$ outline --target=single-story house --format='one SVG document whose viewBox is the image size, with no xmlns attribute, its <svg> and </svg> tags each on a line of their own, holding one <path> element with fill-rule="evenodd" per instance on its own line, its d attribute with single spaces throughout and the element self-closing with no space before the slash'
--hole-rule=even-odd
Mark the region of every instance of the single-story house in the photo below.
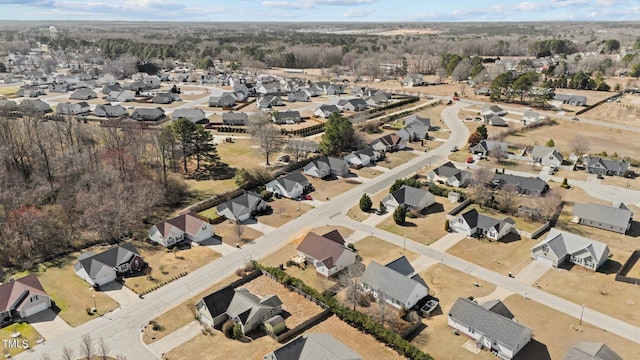
<svg viewBox="0 0 640 360">
<path fill-rule="evenodd" d="M 96 94 L 93 90 L 86 88 L 81 88 L 72 93 L 69 97 L 70 99 L 79 100 L 86 100 L 93 99 L 97 98 L 97 92 Z"/>
<path fill-rule="evenodd" d="M 428 139 L 428 131 L 430 128 L 430 119 L 426 118 L 421 118 L 415 115 L 411 115 L 405 122 L 405 126 L 394 134 L 400 137 L 404 140 L 410 142 L 419 140 Z"/>
<path fill-rule="evenodd" d="M 569 94 L 564 94 L 556 93 L 553 100 L 560 103 L 575 106 L 586 106 L 587 102 L 587 97 L 585 96 Z"/>
<path fill-rule="evenodd" d="M 100 117 L 106 117 L 110 118 L 115 117 L 121 117 L 127 115 L 127 111 L 124 107 L 120 105 L 103 104 L 101 105 L 97 105 L 94 111 L 95 116 Z"/>
<path fill-rule="evenodd" d="M 359 168 L 374 163 L 380 159 L 381 154 L 370 147 L 366 147 L 366 148 L 353 152 L 345 156 L 344 159 L 351 167 Z"/>
<path fill-rule="evenodd" d="M 471 151 L 475 154 L 481 154 L 486 157 L 495 147 L 499 147 L 506 153 L 508 150 L 508 144 L 506 143 L 493 141 L 483 140 L 481 142 L 471 148 Z"/>
<path fill-rule="evenodd" d="M 152 103 L 159 104 L 170 104 L 180 98 L 176 95 L 178 94 L 168 93 L 162 93 L 155 95 L 151 100 Z"/>
<path fill-rule="evenodd" d="M 321 359 L 342 360 L 359 360 L 363 357 L 329 334 L 325 333 L 309 333 L 300 336 L 270 353 L 264 356 L 264 360 L 317 360 Z"/>
<path fill-rule="evenodd" d="M 272 116 L 272 121 L 277 124 L 296 124 L 302 122 L 301 116 L 299 111 L 279 111 L 274 113 Z"/>
<path fill-rule="evenodd" d="M 548 184 L 545 181 L 538 177 L 526 177 L 517 175 L 505 174 L 495 174 L 492 181 L 492 185 L 496 188 L 500 189 L 506 185 L 510 185 L 514 187 L 519 194 L 541 197 L 549 188 Z"/>
<path fill-rule="evenodd" d="M 523 113 L 522 121 L 523 121 L 525 125 L 540 120 L 541 118 L 540 114 L 537 112 L 528 110 Z"/>
<path fill-rule="evenodd" d="M 52 111 L 50 105 L 40 99 L 36 99 L 32 100 L 30 99 L 26 99 L 21 101 L 17 108 L 24 113 L 47 113 Z"/>
<path fill-rule="evenodd" d="M 81 278 L 93 286 L 101 286 L 117 279 L 120 274 L 134 272 L 142 270 L 145 264 L 143 259 L 134 245 L 130 243 L 126 243 L 98 254 L 91 252 L 82 253 L 79 258 L 79 262 L 74 265 L 74 272 Z"/>
<path fill-rule="evenodd" d="M 48 87 L 48 91 L 50 92 L 65 93 L 69 91 L 71 87 L 71 84 L 67 83 L 50 83 Z"/>
<path fill-rule="evenodd" d="M 103 95 L 104 94 L 107 95 L 112 92 L 120 92 L 124 91 L 124 89 L 120 84 L 116 83 L 111 83 L 113 84 L 106 84 L 101 91 Z"/>
<path fill-rule="evenodd" d="M 430 130 L 431 126 L 431 122 L 430 118 L 423 118 L 417 115 L 413 114 L 409 116 L 403 121 L 405 126 L 417 123 L 421 124 L 425 129 L 425 131 L 426 131 Z"/>
<path fill-rule="evenodd" d="M 299 90 L 298 91 L 292 92 L 287 95 L 287 101 L 292 102 L 306 102 L 310 101 L 310 95 L 305 92 L 306 91 Z"/>
<path fill-rule="evenodd" d="M 194 123 L 199 124 L 207 124 L 208 120 L 204 111 L 200 109 L 177 109 L 172 113 L 171 118 L 172 120 L 185 119 L 189 120 Z"/>
<path fill-rule="evenodd" d="M 597 157 L 589 157 L 587 164 L 587 172 L 591 174 L 605 175 L 614 176 L 625 176 L 629 170 L 629 163 L 625 160 L 621 159 L 617 161 L 605 158 Z"/>
<path fill-rule="evenodd" d="M 345 240 L 338 231 L 336 230 L 321 236 L 311 232 L 308 233 L 296 249 L 299 256 L 305 258 L 306 262 L 313 265 L 318 273 L 326 277 L 332 276 L 356 262 L 357 255 L 352 250 L 345 246 Z"/>
<path fill-rule="evenodd" d="M 553 228 L 549 232 L 545 240 L 531 248 L 531 258 L 539 262 L 547 264 L 556 267 L 561 266 L 564 262 L 569 262 L 589 269 L 595 271 L 606 262 L 609 255 L 609 250 L 606 244 L 591 239 Z"/>
<path fill-rule="evenodd" d="M 123 91 L 110 91 L 105 98 L 107 101 L 120 102 L 128 102 L 135 101 L 135 97 L 133 94 Z"/>
<path fill-rule="evenodd" d="M 46 292 L 36 276 L 31 274 L 21 278 L 10 281 L 4 284 L 0 285 L 0 328 L 5 326 L 13 322 L 24 320 L 28 317 L 50 308 L 52 303 L 51 298 Z"/>
<path fill-rule="evenodd" d="M 505 120 L 501 117 L 497 115 L 493 115 L 485 118 L 485 124 L 487 124 L 491 126 L 499 126 L 504 127 L 508 126 L 508 125 Z"/>
<path fill-rule="evenodd" d="M 399 309 L 403 307 L 407 309 L 411 309 L 421 300 L 428 296 L 429 288 L 422 278 L 418 275 L 404 256 L 383 266 L 375 261 L 370 262 L 360 279 L 362 286 L 364 290 L 373 294 L 375 298 L 382 301 L 386 301 L 393 306 Z M 402 263 L 402 266 L 398 266 L 397 263 Z"/>
<path fill-rule="evenodd" d="M 260 109 L 267 109 L 271 108 L 275 106 L 284 106 L 284 104 L 280 96 L 278 95 L 266 95 L 259 97 L 256 102 L 257 107 Z"/>
<path fill-rule="evenodd" d="M 403 83 L 402 81 L 403 86 L 411 87 L 418 86 L 422 86 L 424 83 L 423 75 L 421 74 L 409 74 L 403 79 Z"/>
<path fill-rule="evenodd" d="M 623 360 L 623 358 L 613 351 L 609 346 L 604 343 L 590 342 L 580 342 L 569 349 L 564 358 L 564 360 Z"/>
<path fill-rule="evenodd" d="M 224 125 L 231 126 L 245 126 L 247 122 L 248 118 L 248 117 L 247 113 L 238 113 L 231 112 L 227 113 L 223 113 L 222 116 L 222 120 Z"/>
<path fill-rule="evenodd" d="M 216 211 L 218 215 L 224 216 L 229 220 L 242 222 L 257 214 L 268 210 L 269 206 L 259 195 L 253 192 L 248 192 L 244 194 L 227 201 L 217 206 Z"/>
<path fill-rule="evenodd" d="M 150 240 L 166 247 L 171 246 L 184 240 L 189 240 L 198 243 L 214 236 L 214 230 L 212 225 L 191 213 L 186 213 L 169 220 L 162 222 L 151 227 L 148 232 Z"/>
<path fill-rule="evenodd" d="M 133 119 L 141 121 L 155 121 L 159 120 L 165 116 L 165 112 L 162 108 L 158 107 L 159 108 L 136 108 L 133 112 L 131 116 Z"/>
<path fill-rule="evenodd" d="M 324 178 L 331 175 L 345 177 L 349 172 L 349 166 L 347 162 L 343 159 L 328 156 L 309 162 L 304 168 L 304 173 L 310 176 L 317 178 Z"/>
<path fill-rule="evenodd" d="M 218 96 L 211 96 L 209 99 L 209 107 L 217 107 L 228 108 L 233 107 L 236 103 L 236 98 L 231 94 L 233 93 L 223 93 L 222 95 Z"/>
<path fill-rule="evenodd" d="M 502 359 L 511 359 L 531 341 L 531 329 L 513 319 L 513 315 L 500 301 L 491 301 L 481 305 L 471 300 L 464 298 L 458 298 L 450 310 L 448 316 L 448 325 L 463 334 L 471 338 L 498 355 Z"/>
<path fill-rule="evenodd" d="M 276 82 L 265 82 L 257 85 L 256 84 L 255 90 L 256 88 L 256 93 L 261 94 L 275 94 L 279 92 L 280 92 L 280 85 Z"/>
<path fill-rule="evenodd" d="M 562 155 L 557 148 L 553 147 L 539 146 L 534 146 L 531 152 L 532 162 L 535 164 L 539 164 L 543 166 L 552 166 L 559 167 L 562 163 L 564 159 Z"/>
<path fill-rule="evenodd" d="M 497 105 L 485 105 L 482 109 L 480 113 L 485 119 L 495 115 L 500 116 L 504 116 L 508 114 L 508 112 L 499 106 Z"/>
<path fill-rule="evenodd" d="M 499 220 L 479 213 L 476 209 L 470 209 L 454 219 L 450 222 L 450 228 L 454 231 L 465 234 L 465 235 L 470 237 L 478 235 L 486 236 L 488 238 L 497 241 L 499 240 L 508 234 L 515 231 L 515 221 L 508 217 Z"/>
<path fill-rule="evenodd" d="M 594 227 L 619 233 L 624 234 L 629 230 L 633 221 L 633 213 L 623 202 L 614 206 L 609 206 L 592 203 L 585 204 L 579 203 L 575 203 L 572 214 L 574 218 L 572 221 L 580 224 Z"/>
<path fill-rule="evenodd" d="M 335 105 L 322 105 L 314 111 L 314 115 L 321 118 L 327 118 L 331 115 L 335 113 L 339 113 L 342 111 Z"/>
<path fill-rule="evenodd" d="M 3 111 L 8 112 L 18 110 L 18 106 L 16 102 L 12 101 L 13 100 L 0 99 L 0 111 Z"/>
<path fill-rule="evenodd" d="M 358 98 L 355 98 L 351 99 L 342 99 L 338 101 L 337 106 L 337 107 L 347 111 L 357 112 L 366 110 L 367 107 L 367 103 L 362 99 Z"/>
<path fill-rule="evenodd" d="M 73 103 L 68 102 L 66 103 L 59 103 L 56 107 L 56 113 L 64 115 L 75 115 L 82 114 L 90 112 L 90 106 L 87 102 Z"/>
<path fill-rule="evenodd" d="M 16 93 L 16 97 L 23 97 L 32 98 L 37 97 L 41 95 L 45 95 L 45 90 L 39 87 L 35 86 L 33 87 L 23 87 L 19 89 Z"/>
<path fill-rule="evenodd" d="M 307 178 L 299 171 L 294 171 L 282 177 L 277 178 L 265 185 L 266 190 L 278 195 L 294 199 L 299 197 L 311 189 L 311 185 Z"/>
<path fill-rule="evenodd" d="M 401 188 L 391 193 L 382 199 L 382 202 L 389 211 L 393 211 L 400 206 L 407 210 L 414 210 L 419 212 L 435 203 L 435 195 L 426 190 L 406 185 L 403 185 Z"/>
<path fill-rule="evenodd" d="M 196 309 L 197 317 L 202 324 L 212 327 L 216 327 L 222 324 L 228 319 L 230 319 L 241 326 L 242 335 L 257 329 L 261 325 L 274 316 L 282 313 L 282 302 L 276 295 L 272 295 L 262 298 L 252 293 L 248 290 L 244 288 L 233 289 L 230 285 L 201 299 L 196 305 Z"/>
<path fill-rule="evenodd" d="M 398 135 L 394 134 L 389 134 L 381 137 L 375 140 L 368 145 L 375 150 L 383 153 L 387 152 L 391 152 L 400 150 L 405 149 L 406 145 L 406 141 Z"/>
<path fill-rule="evenodd" d="M 438 182 L 443 183 L 449 186 L 458 187 L 463 187 L 467 186 L 470 180 L 471 176 L 470 172 L 456 168 L 454 164 L 450 162 L 448 162 L 431 171 L 427 175 L 427 180 L 433 182 Z"/>
</svg>

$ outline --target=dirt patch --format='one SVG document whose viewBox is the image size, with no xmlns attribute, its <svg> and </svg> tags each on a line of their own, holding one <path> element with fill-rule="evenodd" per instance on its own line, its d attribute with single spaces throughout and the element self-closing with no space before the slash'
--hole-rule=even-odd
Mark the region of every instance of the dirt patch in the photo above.
<svg viewBox="0 0 640 360">
<path fill-rule="evenodd" d="M 361 256 L 363 264 L 368 265 L 371 261 L 375 261 L 383 265 L 384 265 L 404 255 L 410 261 L 417 259 L 419 255 L 411 251 L 404 250 L 404 254 L 402 248 L 373 236 L 368 236 L 354 244 L 358 254 Z"/>
<path fill-rule="evenodd" d="M 532 340 L 518 355 L 521 359 L 563 359 L 568 349 L 580 342 L 604 342 L 624 359 L 631 359 L 637 357 L 638 345 L 630 341 L 586 323 L 579 324 L 579 320 L 518 295 L 513 295 L 504 300 L 505 304 L 515 316 L 515 320 L 533 329 Z M 571 328 L 579 328 L 579 332 Z"/>
<path fill-rule="evenodd" d="M 493 242 L 472 238 L 465 238 L 445 252 L 471 262 L 483 267 L 505 275 L 510 272 L 516 273 L 526 267 L 530 262 L 530 248 L 539 242 L 525 238 L 507 243 L 503 242 Z"/>
<path fill-rule="evenodd" d="M 260 216 L 256 220 L 269 226 L 277 228 L 290 221 L 298 217 L 311 209 L 312 207 L 302 202 L 286 198 L 272 200 L 269 204 L 272 209 L 272 214 Z"/>
<path fill-rule="evenodd" d="M 355 174 L 359 177 L 370 179 L 375 177 L 381 174 L 382 172 L 378 170 L 374 169 L 370 167 L 364 167 L 360 169 L 351 169 L 351 172 Z"/>
<path fill-rule="evenodd" d="M 271 338 L 267 336 L 260 337 L 248 343 L 244 343 L 237 340 L 226 338 L 221 331 L 214 330 L 212 335 L 207 335 L 201 334 L 175 348 L 166 354 L 166 359 L 179 360 L 183 359 L 186 360 L 198 359 L 205 360 L 230 359 L 242 359 L 263 360 L 264 356 L 281 346 L 281 345 Z"/>
<path fill-rule="evenodd" d="M 250 242 L 254 240 L 263 235 L 260 231 L 253 229 L 246 225 L 242 225 L 242 229 L 241 240 L 238 236 L 237 231 L 236 224 L 228 220 L 226 220 L 221 223 L 215 225 L 215 232 L 217 236 L 221 238 L 223 242 L 231 246 L 235 246 L 239 243 L 245 243 Z"/>
<path fill-rule="evenodd" d="M 315 190 L 310 194 L 314 198 L 321 201 L 326 201 L 327 199 L 331 199 L 349 190 L 358 185 L 351 179 L 339 178 L 334 176 L 324 179 L 313 178 L 309 176 L 306 176 L 309 181 L 313 186 Z"/>
<path fill-rule="evenodd" d="M 125 285 L 136 293 L 143 293 L 148 290 L 165 282 L 170 281 L 183 273 L 188 273 L 193 271 L 218 258 L 221 255 L 207 247 L 191 244 L 181 244 L 172 250 L 145 242 L 141 244 L 137 241 L 135 244 L 140 253 L 149 266 L 148 270 L 143 274 L 138 275 L 125 278 Z"/>
</svg>

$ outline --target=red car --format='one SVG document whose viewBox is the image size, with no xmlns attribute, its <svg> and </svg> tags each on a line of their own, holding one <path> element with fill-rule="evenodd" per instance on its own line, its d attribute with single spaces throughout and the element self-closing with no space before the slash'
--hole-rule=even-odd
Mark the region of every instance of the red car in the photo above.
<svg viewBox="0 0 640 360">
<path fill-rule="evenodd" d="M 459 101 L 461 99 L 458 97 L 453 97 L 452 99 L 455 101 Z"/>
<path fill-rule="evenodd" d="M 471 156 L 470 156 L 466 159 L 466 163 L 472 163 L 474 162 L 474 158 Z"/>
<path fill-rule="evenodd" d="M 307 194 L 303 196 L 303 199 L 306 200 L 312 200 L 312 199 L 311 195 Z"/>
</svg>

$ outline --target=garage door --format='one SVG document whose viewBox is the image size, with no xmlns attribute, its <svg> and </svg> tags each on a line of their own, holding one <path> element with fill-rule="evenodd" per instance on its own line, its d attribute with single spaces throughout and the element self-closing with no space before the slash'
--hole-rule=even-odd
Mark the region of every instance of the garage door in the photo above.
<svg viewBox="0 0 640 360">
<path fill-rule="evenodd" d="M 552 267 L 553 265 L 553 261 L 550 259 L 540 255 L 536 255 L 536 261 L 537 261 L 543 264 L 548 265 Z"/>
<path fill-rule="evenodd" d="M 28 317 L 39 312 L 44 310 L 48 308 L 49 306 L 48 302 L 45 302 L 38 304 L 33 307 L 25 309 L 24 310 L 24 317 Z"/>
</svg>

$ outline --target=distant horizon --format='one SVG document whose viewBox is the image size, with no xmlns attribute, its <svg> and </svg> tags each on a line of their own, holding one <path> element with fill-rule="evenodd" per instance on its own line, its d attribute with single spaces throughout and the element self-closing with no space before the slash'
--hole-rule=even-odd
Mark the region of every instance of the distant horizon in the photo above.
<svg viewBox="0 0 640 360">
<path fill-rule="evenodd" d="M 110 2 L 69 0 L 0 0 L 1 14 L 8 14 L 9 18 L 0 21 L 70 21 L 85 22 L 89 21 L 164 22 L 246 22 L 284 23 L 409 23 L 509 22 L 636 22 L 640 17 L 640 3 L 636 0 L 535 0 L 515 2 L 508 0 L 486 0 L 482 2 L 467 0 L 454 1 L 437 5 L 429 1 L 420 2 L 405 0 L 218 0 L 211 1 L 197 0 L 176 1 L 172 0 L 114 0 Z"/>
</svg>

